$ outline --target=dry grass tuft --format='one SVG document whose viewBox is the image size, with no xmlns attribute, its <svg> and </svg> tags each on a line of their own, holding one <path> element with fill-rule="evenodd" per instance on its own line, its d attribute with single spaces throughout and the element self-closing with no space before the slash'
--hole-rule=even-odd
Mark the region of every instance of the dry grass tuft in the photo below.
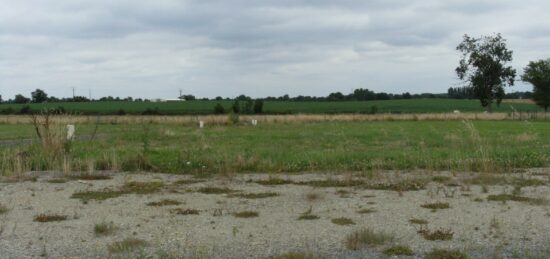
<svg viewBox="0 0 550 259">
<path fill-rule="evenodd" d="M 398 246 L 393 246 L 383 251 L 384 254 L 388 256 L 412 256 L 415 254 L 409 246 L 400 245 L 396 245 Z"/>
<path fill-rule="evenodd" d="M 91 200 L 99 200 L 99 201 L 118 197 L 124 194 L 126 194 L 120 191 L 114 191 L 109 189 L 105 189 L 101 191 L 91 191 L 77 192 L 72 194 L 71 198 L 78 199 L 79 199 L 85 203 L 86 203 Z"/>
<path fill-rule="evenodd" d="M 345 242 L 348 249 L 354 250 L 358 250 L 366 246 L 377 246 L 382 245 L 393 240 L 394 238 L 393 236 L 382 232 L 376 232 L 368 227 L 363 229 L 359 230 L 352 233 L 347 236 Z"/>
<path fill-rule="evenodd" d="M 426 255 L 426 259 L 469 259 L 472 258 L 468 255 L 460 251 L 456 250 L 455 250 L 434 249 Z"/>
<path fill-rule="evenodd" d="M 261 180 L 254 182 L 261 185 L 269 185 L 267 186 L 274 185 L 281 185 L 292 184 L 293 182 L 289 180 L 287 180 L 277 177 L 271 177 L 271 175 L 268 179 L 264 180 Z"/>
<path fill-rule="evenodd" d="M 10 209 L 6 208 L 8 207 L 2 204 L 0 204 L 0 215 L 3 214 L 7 213 L 9 210 Z"/>
<path fill-rule="evenodd" d="M 94 227 L 94 232 L 96 236 L 105 236 L 113 234 L 117 229 L 117 227 L 111 222 L 100 222 L 102 223 L 95 224 Z"/>
<path fill-rule="evenodd" d="M 205 182 L 205 180 L 199 179 L 181 179 L 183 180 L 178 180 L 173 183 L 176 185 L 188 185 L 198 183 Z"/>
<path fill-rule="evenodd" d="M 375 213 L 376 211 L 375 209 L 367 208 L 363 209 L 361 209 L 357 211 L 357 213 L 362 214 L 366 214 Z"/>
<path fill-rule="evenodd" d="M 125 193 L 146 194 L 154 193 L 159 191 L 164 187 L 164 183 L 159 181 L 143 182 L 138 182 L 133 181 L 125 183 L 121 189 L 121 191 Z"/>
<path fill-rule="evenodd" d="M 227 194 L 237 192 L 239 191 L 235 190 L 225 187 L 222 188 L 218 187 L 202 187 L 197 190 L 197 192 L 205 194 Z"/>
<path fill-rule="evenodd" d="M 230 194 L 229 197 L 236 197 L 248 199 L 261 199 L 279 196 L 279 194 L 278 193 L 270 192 L 265 192 L 263 193 L 242 193 Z"/>
<path fill-rule="evenodd" d="M 90 181 L 97 180 L 108 180 L 112 179 L 112 177 L 108 175 L 102 174 L 95 174 L 89 173 L 85 173 L 83 174 L 69 175 L 68 177 L 69 179 L 80 180 L 86 180 Z"/>
<path fill-rule="evenodd" d="M 498 195 L 489 195 L 487 199 L 490 201 L 499 201 L 503 202 L 510 201 L 523 202 L 527 203 L 531 205 L 537 205 L 539 206 L 546 205 L 549 203 L 547 199 L 541 198 L 533 198 L 527 197 L 511 194 L 500 194 Z"/>
<path fill-rule="evenodd" d="M 177 209 L 173 209 L 170 211 L 174 214 L 181 215 L 199 215 L 200 211 L 195 209 L 189 209 L 175 208 Z"/>
<path fill-rule="evenodd" d="M 55 179 L 50 179 L 45 182 L 55 184 L 60 184 L 68 182 L 68 180 L 63 178 L 53 178 Z"/>
<path fill-rule="evenodd" d="M 121 241 L 111 243 L 113 244 L 108 245 L 108 249 L 109 253 L 113 254 L 116 253 L 124 253 L 133 251 L 139 248 L 141 248 L 146 246 L 149 244 L 145 241 L 140 239 L 132 238 L 128 238 Z"/>
<path fill-rule="evenodd" d="M 421 229 L 417 232 L 420 234 L 427 240 L 433 241 L 438 240 L 450 240 L 453 238 L 454 232 L 450 229 L 445 229 L 441 228 L 433 231 L 431 231 L 427 229 Z"/>
<path fill-rule="evenodd" d="M 414 219 L 410 219 L 409 222 L 409 223 L 419 225 L 427 225 L 428 223 L 428 221 L 423 219 L 419 219 L 413 218 Z"/>
<path fill-rule="evenodd" d="M 242 211 L 240 212 L 234 213 L 233 216 L 239 218 L 249 218 L 258 217 L 259 215 L 259 213 L 254 211 Z"/>
<path fill-rule="evenodd" d="M 449 203 L 443 202 L 438 202 L 434 203 L 429 203 L 421 205 L 422 208 L 425 208 L 435 210 L 442 209 L 446 209 L 450 208 L 450 207 Z"/>
<path fill-rule="evenodd" d="M 68 217 L 66 215 L 54 214 L 49 214 L 44 213 L 37 215 L 34 217 L 34 221 L 37 222 L 49 222 L 62 221 L 67 220 Z"/>
<path fill-rule="evenodd" d="M 330 221 L 333 223 L 339 225 L 353 225 L 355 224 L 354 221 L 348 218 L 340 217 L 342 218 L 335 218 Z"/>
<path fill-rule="evenodd" d="M 157 207 L 164 206 L 170 206 L 183 204 L 180 202 L 175 200 L 167 199 L 163 199 L 163 200 L 156 202 L 151 202 L 147 203 L 147 206 L 153 206 Z"/>
</svg>

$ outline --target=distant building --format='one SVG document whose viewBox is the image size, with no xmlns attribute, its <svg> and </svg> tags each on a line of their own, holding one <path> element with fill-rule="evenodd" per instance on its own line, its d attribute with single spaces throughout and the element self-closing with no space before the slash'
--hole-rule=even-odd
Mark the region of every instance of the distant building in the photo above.
<svg viewBox="0 0 550 259">
<path fill-rule="evenodd" d="M 176 98 L 167 98 L 169 99 L 155 98 L 157 99 L 152 99 L 152 101 L 157 102 L 183 102 L 187 100 Z"/>
</svg>

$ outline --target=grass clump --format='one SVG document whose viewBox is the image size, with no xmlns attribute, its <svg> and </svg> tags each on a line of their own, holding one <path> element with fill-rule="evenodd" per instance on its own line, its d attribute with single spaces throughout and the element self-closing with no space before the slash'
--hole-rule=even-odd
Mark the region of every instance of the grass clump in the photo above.
<svg viewBox="0 0 550 259">
<path fill-rule="evenodd" d="M 153 206 L 157 207 L 164 206 L 170 206 L 183 204 L 181 202 L 174 200 L 169 199 L 165 199 L 157 202 L 151 202 L 147 203 L 147 206 Z"/>
<path fill-rule="evenodd" d="M 454 232 L 450 229 L 445 229 L 441 228 L 434 231 L 431 231 L 427 229 L 422 229 L 417 232 L 422 235 L 426 240 L 434 241 L 439 240 L 450 240 L 453 238 Z"/>
<path fill-rule="evenodd" d="M 162 188 L 164 187 L 164 183 L 159 181 L 143 182 L 138 182 L 133 181 L 125 183 L 121 189 L 122 192 L 127 193 L 144 194 L 148 194 L 157 192 Z"/>
<path fill-rule="evenodd" d="M 225 187 L 222 188 L 218 187 L 202 187 L 197 190 L 197 192 L 205 194 L 227 194 L 236 192 L 238 191 Z"/>
<path fill-rule="evenodd" d="M 7 213 L 9 210 L 10 209 L 6 208 L 8 207 L 2 204 L 0 204 L 0 215 L 3 214 Z"/>
<path fill-rule="evenodd" d="M 341 225 L 353 225 L 355 224 L 353 220 L 352 220 L 348 218 L 342 217 L 340 218 L 335 218 L 330 221 L 334 224 Z"/>
<path fill-rule="evenodd" d="M 315 258 L 312 254 L 301 252 L 289 252 L 275 257 L 275 259 L 311 259 Z"/>
<path fill-rule="evenodd" d="M 301 214 L 298 218 L 298 220 L 316 220 L 320 218 L 319 216 L 313 214 L 312 212 L 312 208 L 311 206 L 308 210 Z"/>
<path fill-rule="evenodd" d="M 446 209 L 450 208 L 450 207 L 449 203 L 443 202 L 437 202 L 435 203 L 428 203 L 421 205 L 421 207 L 434 210 L 442 209 Z"/>
<path fill-rule="evenodd" d="M 278 193 L 270 192 L 267 192 L 263 193 L 239 193 L 230 195 L 230 197 L 236 197 L 248 199 L 261 199 L 266 198 L 275 197 L 279 195 Z"/>
<path fill-rule="evenodd" d="M 113 242 L 112 244 L 108 245 L 108 249 L 109 253 L 113 254 L 116 253 L 121 253 L 130 252 L 143 247 L 147 246 L 148 244 L 147 242 L 141 239 L 132 238 L 128 238 L 121 241 Z"/>
<path fill-rule="evenodd" d="M 318 180 L 312 181 L 298 182 L 295 184 L 301 185 L 305 185 L 315 187 L 325 188 L 334 187 L 351 187 L 362 186 L 366 184 L 364 181 L 360 180 L 343 180 L 331 179 L 327 179 L 325 180 Z"/>
<path fill-rule="evenodd" d="M 119 191 L 115 191 L 107 189 L 106 189 L 102 191 L 88 191 L 73 193 L 71 197 L 71 198 L 75 199 L 79 199 L 84 202 L 86 203 L 90 200 L 98 200 L 100 201 L 112 198 L 115 198 L 120 196 L 124 194 L 123 192 Z"/>
<path fill-rule="evenodd" d="M 38 215 L 37 214 L 34 218 L 35 223 L 36 222 L 40 222 L 44 223 L 45 222 L 49 222 L 62 221 L 67 220 L 68 217 L 66 215 L 54 214 L 49 214 L 43 213 Z"/>
<path fill-rule="evenodd" d="M 112 222 L 100 222 L 102 223 L 95 224 L 94 227 L 94 232 L 96 236 L 105 236 L 113 234 L 116 230 L 117 229 Z"/>
<path fill-rule="evenodd" d="M 423 219 L 420 219 L 414 218 L 409 220 L 409 223 L 419 225 L 427 225 L 428 223 L 428 221 Z"/>
<path fill-rule="evenodd" d="M 376 232 L 368 227 L 363 229 L 359 230 L 352 233 L 347 236 L 345 242 L 347 248 L 353 250 L 358 250 L 366 246 L 377 246 L 382 245 L 392 240 L 393 240 L 393 236 L 387 234 L 382 232 Z"/>
<path fill-rule="evenodd" d="M 242 212 L 233 213 L 234 217 L 241 218 L 249 218 L 258 217 L 259 215 L 259 213 L 254 211 L 240 211 Z"/>
<path fill-rule="evenodd" d="M 412 256 L 415 254 L 409 246 L 400 245 L 396 245 L 398 246 L 393 246 L 383 251 L 384 254 L 388 256 Z"/>
<path fill-rule="evenodd" d="M 357 213 L 362 214 L 366 214 L 375 213 L 376 211 L 375 209 L 367 208 L 363 209 L 361 209 L 357 211 Z"/>
<path fill-rule="evenodd" d="M 533 198 L 516 195 L 510 194 L 500 194 L 498 195 L 489 195 L 487 199 L 490 201 L 499 201 L 504 202 L 509 201 L 524 202 L 533 205 L 544 205 L 548 204 L 548 200 L 547 200 L 543 198 Z"/>
<path fill-rule="evenodd" d="M 435 249 L 425 255 L 427 259 L 469 259 L 472 258 L 468 255 L 460 251 L 456 250 Z"/>
<path fill-rule="evenodd" d="M 199 215 L 200 211 L 196 209 L 189 209 L 175 208 L 177 209 L 172 209 L 171 212 L 178 215 Z"/>
</svg>

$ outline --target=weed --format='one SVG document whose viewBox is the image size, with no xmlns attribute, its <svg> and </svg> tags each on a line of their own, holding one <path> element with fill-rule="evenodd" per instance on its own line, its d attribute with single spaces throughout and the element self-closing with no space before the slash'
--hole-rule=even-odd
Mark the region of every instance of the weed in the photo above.
<svg viewBox="0 0 550 259">
<path fill-rule="evenodd" d="M 128 238 L 121 241 L 111 243 L 113 244 L 108 245 L 108 250 L 110 254 L 119 253 L 130 252 L 135 250 L 139 248 L 147 246 L 149 244 L 145 241 L 140 239 L 131 238 Z"/>
<path fill-rule="evenodd" d="M 396 245 L 398 246 L 393 246 L 383 251 L 384 254 L 388 256 L 412 256 L 415 254 L 409 246 L 400 245 Z"/>
<path fill-rule="evenodd" d="M 189 209 L 175 208 L 177 209 L 172 209 L 171 212 L 178 215 L 199 215 L 200 211 L 195 209 Z"/>
<path fill-rule="evenodd" d="M 427 259 L 469 259 L 472 258 L 468 255 L 458 250 L 449 250 L 439 249 L 435 249 L 425 255 Z"/>
<path fill-rule="evenodd" d="M 168 199 L 164 199 L 162 200 L 157 202 L 153 202 L 147 203 L 147 206 L 155 206 L 157 207 L 161 206 L 165 206 L 180 205 L 181 203 L 181 202 L 174 200 Z"/>
<path fill-rule="evenodd" d="M 197 192 L 205 194 L 227 194 L 237 192 L 239 191 L 235 190 L 226 187 L 222 188 L 218 187 L 202 187 L 197 190 Z"/>
<path fill-rule="evenodd" d="M 498 195 L 489 195 L 487 199 L 490 201 L 499 201 L 504 202 L 509 201 L 524 202 L 533 205 L 544 205 L 548 204 L 548 200 L 547 200 L 543 198 L 533 198 L 515 195 L 505 194 L 500 194 Z"/>
<path fill-rule="evenodd" d="M 376 232 L 369 228 L 365 228 L 354 232 L 350 234 L 346 237 L 346 248 L 353 250 L 358 250 L 366 246 L 377 246 L 382 245 L 393 240 L 394 238 L 393 236 L 382 232 Z"/>
<path fill-rule="evenodd" d="M 267 192 L 263 193 L 242 193 L 230 194 L 229 197 L 236 197 L 248 199 L 261 199 L 266 198 L 275 197 L 279 195 L 278 193 L 270 192 Z"/>
<path fill-rule="evenodd" d="M 355 224 L 354 221 L 348 218 L 340 217 L 342 218 L 335 218 L 330 221 L 333 223 L 339 225 L 353 225 Z"/>
<path fill-rule="evenodd" d="M 451 180 L 451 177 L 447 176 L 435 176 L 430 179 L 435 182 L 443 183 L 447 182 Z"/>
<path fill-rule="evenodd" d="M 95 224 L 94 227 L 94 232 L 96 236 L 105 236 L 113 234 L 116 230 L 117 229 L 112 222 L 106 223 L 108 222 L 100 222 L 102 223 Z"/>
<path fill-rule="evenodd" d="M 68 217 L 66 215 L 54 214 L 47 214 L 44 213 L 37 215 L 34 217 L 34 221 L 37 222 L 49 222 L 62 221 L 67 220 Z"/>
<path fill-rule="evenodd" d="M 441 228 L 433 231 L 431 231 L 427 229 L 422 229 L 417 232 L 420 234 L 427 240 L 433 241 L 438 240 L 450 240 L 453 238 L 454 232 L 450 229 L 445 229 Z"/>
<path fill-rule="evenodd" d="M 419 225 L 427 225 L 428 223 L 428 221 L 423 219 L 420 219 L 414 218 L 409 220 L 409 223 Z"/>
<path fill-rule="evenodd" d="M 259 215 L 259 213 L 254 211 L 240 211 L 242 212 L 233 213 L 234 217 L 241 218 L 249 218 L 258 217 Z"/>
<path fill-rule="evenodd" d="M 362 214 L 366 214 L 375 213 L 376 211 L 375 209 L 367 208 L 363 209 L 361 209 L 357 211 L 357 213 Z"/>
<path fill-rule="evenodd" d="M 434 210 L 442 209 L 446 209 L 450 208 L 450 207 L 449 203 L 443 202 L 437 202 L 435 203 L 429 203 L 421 205 L 421 207 Z"/>
</svg>

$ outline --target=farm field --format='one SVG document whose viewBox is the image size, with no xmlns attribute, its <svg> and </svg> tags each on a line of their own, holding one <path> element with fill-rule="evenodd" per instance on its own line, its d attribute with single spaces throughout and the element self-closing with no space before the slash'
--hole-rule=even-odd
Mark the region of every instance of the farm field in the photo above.
<svg viewBox="0 0 550 259">
<path fill-rule="evenodd" d="M 408 100 L 366 101 L 320 102 L 265 101 L 263 112 L 267 114 L 324 114 L 347 113 L 447 113 L 457 110 L 464 112 L 484 112 L 478 100 L 436 99 L 412 99 Z M 173 102 L 96 102 L 29 104 L 31 111 L 39 111 L 45 108 L 55 108 L 62 107 L 68 112 L 79 114 L 116 114 L 122 111 L 126 114 L 141 114 L 147 111 L 167 115 L 190 114 L 214 114 L 214 108 L 219 102 L 229 112 L 233 101 L 199 101 Z M 521 102 L 504 100 L 500 107 L 494 107 L 494 112 L 508 112 L 517 111 L 530 112 L 543 111 L 531 102 Z M 0 104 L 0 112 L 7 113 L 13 113 L 21 110 L 26 104 Z"/>
</svg>

